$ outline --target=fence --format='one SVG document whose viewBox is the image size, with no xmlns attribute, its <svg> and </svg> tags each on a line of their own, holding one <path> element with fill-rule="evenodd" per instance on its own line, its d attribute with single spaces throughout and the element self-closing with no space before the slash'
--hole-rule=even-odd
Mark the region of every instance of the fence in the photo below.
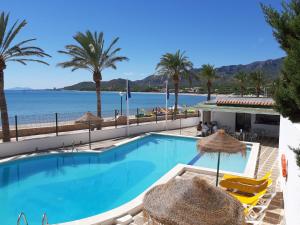
<svg viewBox="0 0 300 225">
<path fill-rule="evenodd" d="M 59 113 L 35 115 L 17 115 L 9 118 L 10 126 L 10 136 L 18 141 L 20 137 L 29 137 L 34 138 L 34 136 L 49 135 L 57 136 L 62 133 L 76 131 L 86 129 L 93 129 L 96 127 L 91 124 L 85 123 L 75 123 L 76 119 L 82 116 L 85 112 L 73 112 L 71 113 Z M 167 119 L 166 118 L 162 108 L 158 107 L 150 109 L 139 109 L 141 108 L 131 109 L 129 119 L 129 123 L 138 125 L 141 123 L 152 122 L 156 122 Z M 127 121 L 126 117 L 122 117 L 119 110 L 115 110 L 111 111 L 104 111 L 102 114 L 106 116 L 101 124 L 101 128 L 115 128 L 126 125 Z M 176 115 L 171 109 L 168 113 L 168 120 L 175 120 L 181 118 L 195 117 L 200 116 L 198 111 L 194 110 L 191 108 L 186 107 L 180 111 Z M 2 132 L 0 128 L 0 139 L 2 139 Z M 91 112 L 95 115 L 96 115 L 96 112 Z"/>
<path fill-rule="evenodd" d="M 90 131 L 85 130 L 75 133 L 62 134 L 57 136 L 46 136 L 42 138 L 35 138 L 27 140 L 23 140 L 18 142 L 8 142 L 0 144 L 1 149 L 0 154 L 0 158 L 20 154 L 31 152 L 37 152 L 46 150 L 51 149 L 65 149 L 66 146 L 75 146 L 83 144 L 89 144 L 93 142 L 133 135 L 136 135 L 149 132 L 153 132 L 162 131 L 166 129 L 180 129 L 186 127 L 196 126 L 199 121 L 199 117 L 190 117 L 184 118 L 185 117 L 174 120 L 170 120 L 166 123 L 162 121 L 158 122 L 146 123 L 138 125 L 133 124 L 128 127 L 124 126 L 112 129 L 106 129 Z"/>
</svg>

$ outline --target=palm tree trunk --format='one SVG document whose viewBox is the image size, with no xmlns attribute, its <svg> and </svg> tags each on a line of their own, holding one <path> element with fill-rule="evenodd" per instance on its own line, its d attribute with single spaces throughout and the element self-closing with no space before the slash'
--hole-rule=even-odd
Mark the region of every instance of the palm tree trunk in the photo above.
<svg viewBox="0 0 300 225">
<path fill-rule="evenodd" d="M 259 97 L 260 93 L 260 88 L 258 87 L 256 87 L 256 97 Z"/>
<path fill-rule="evenodd" d="M 207 85 L 208 93 L 207 97 L 207 101 L 209 101 L 211 98 L 211 84 L 208 80 Z"/>
<path fill-rule="evenodd" d="M 178 80 L 174 80 L 175 95 L 175 107 L 174 108 L 175 116 L 178 110 L 178 99 L 179 85 L 179 81 Z"/>
<path fill-rule="evenodd" d="M 242 85 L 240 90 L 241 94 L 241 97 L 243 97 L 244 93 L 244 87 Z"/>
<path fill-rule="evenodd" d="M 9 122 L 7 110 L 7 106 L 5 97 L 4 88 L 4 75 L 3 68 L 0 68 L 0 102 L 1 118 L 2 128 L 3 142 L 9 142 L 10 140 L 10 135 Z"/>
<path fill-rule="evenodd" d="M 97 116 L 101 118 L 102 114 L 101 116 L 101 89 L 100 91 L 101 87 L 101 82 L 99 79 L 96 83 L 96 88 L 97 104 Z"/>
</svg>

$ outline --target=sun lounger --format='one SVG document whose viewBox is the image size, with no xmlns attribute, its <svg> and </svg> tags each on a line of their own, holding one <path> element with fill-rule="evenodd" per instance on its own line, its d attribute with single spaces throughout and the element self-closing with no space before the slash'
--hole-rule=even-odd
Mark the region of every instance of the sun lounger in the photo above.
<svg viewBox="0 0 300 225">
<path fill-rule="evenodd" d="M 226 174 L 223 176 L 222 180 L 228 180 L 232 182 L 237 182 L 250 185 L 258 185 L 263 183 L 271 177 L 272 171 L 269 171 L 269 172 L 265 174 L 265 176 L 260 179 L 255 179 L 246 177 L 238 176 L 234 175 Z"/>
<path fill-rule="evenodd" d="M 266 180 L 265 179 L 263 183 L 256 185 L 241 183 L 235 180 L 236 181 L 232 181 L 232 179 L 224 179 L 220 181 L 219 185 L 224 188 L 228 190 L 242 192 L 252 194 L 258 193 L 268 188 L 272 183 L 272 179 L 270 178 Z"/>
</svg>

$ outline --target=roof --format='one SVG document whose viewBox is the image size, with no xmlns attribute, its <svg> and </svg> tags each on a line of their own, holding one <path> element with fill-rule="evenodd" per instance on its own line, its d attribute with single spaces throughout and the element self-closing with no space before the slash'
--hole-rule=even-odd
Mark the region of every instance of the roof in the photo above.
<svg viewBox="0 0 300 225">
<path fill-rule="evenodd" d="M 218 98 L 196 105 L 196 107 L 205 111 L 213 111 L 230 112 L 241 113 L 260 114 L 277 115 L 281 115 L 273 109 L 273 107 L 275 103 L 273 99 L 271 98 L 266 98 L 260 97 L 262 98 L 248 97 L 216 97 Z"/>
<path fill-rule="evenodd" d="M 255 106 L 270 107 L 274 106 L 275 103 L 273 99 L 271 98 L 260 98 L 246 97 L 242 98 L 236 97 L 220 97 L 222 98 L 217 98 L 215 102 L 216 102 L 217 105 L 231 105 L 250 106 Z"/>
<path fill-rule="evenodd" d="M 196 106 L 196 107 L 205 111 L 211 111 L 228 112 L 241 113 L 260 114 L 277 115 L 281 115 L 273 109 L 271 108 L 253 107 L 230 106 L 228 105 L 219 106 L 215 104 L 205 104 L 201 103 L 197 105 Z"/>
</svg>

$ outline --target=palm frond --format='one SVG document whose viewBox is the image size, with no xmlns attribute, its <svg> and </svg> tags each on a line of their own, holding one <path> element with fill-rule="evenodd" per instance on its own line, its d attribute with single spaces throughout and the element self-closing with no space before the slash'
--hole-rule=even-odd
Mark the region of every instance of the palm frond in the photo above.
<svg viewBox="0 0 300 225">
<path fill-rule="evenodd" d="M 9 18 L 9 14 L 5 15 L 4 11 L 3 13 L 2 11 L 0 18 L 0 50 L 3 42 L 3 40 L 5 35 L 8 22 Z"/>
<path fill-rule="evenodd" d="M 96 32 L 86 31 L 85 33 L 79 32 L 73 37 L 77 44 L 77 45 L 74 44 L 65 46 L 65 50 L 57 51 L 60 53 L 70 56 L 71 60 L 64 63 L 59 63 L 58 66 L 65 68 L 70 67 L 73 71 L 77 69 L 87 69 L 93 71 L 97 71 L 101 73 L 102 70 L 106 68 L 111 68 L 116 69 L 116 63 L 129 59 L 126 57 L 116 55 L 122 48 L 113 48 L 117 42 L 118 38 L 114 39 L 106 50 L 104 47 L 104 37 L 103 32 Z"/>
<path fill-rule="evenodd" d="M 41 60 L 33 59 L 22 58 L 20 59 L 10 59 L 6 60 L 9 62 L 10 61 L 15 62 L 19 62 L 23 64 L 24 65 L 26 65 L 26 62 L 36 62 L 41 63 L 46 65 L 50 65 L 46 62 Z"/>
<path fill-rule="evenodd" d="M 168 76 L 177 76 L 181 74 L 183 74 L 192 69 L 193 64 L 189 61 L 187 56 L 184 56 L 185 52 L 180 52 L 180 49 L 173 54 L 171 53 L 167 53 L 162 56 L 159 63 L 157 64 L 156 69 L 159 75 L 160 74 L 168 74 Z"/>
<path fill-rule="evenodd" d="M 20 42 L 11 46 L 14 40 L 24 26 L 28 23 L 24 20 L 21 22 L 16 21 L 7 32 L 7 27 L 9 18 L 9 14 L 2 12 L 0 18 L 0 56 L 4 63 L 7 61 L 12 61 L 21 63 L 26 66 L 26 62 L 36 62 L 48 65 L 45 61 L 37 59 L 31 59 L 26 57 L 41 57 L 39 58 L 48 57 L 52 57 L 43 51 L 45 50 L 35 46 L 27 46 L 25 45 L 37 39 L 28 39 Z"/>
<path fill-rule="evenodd" d="M 2 45 L 2 49 L 0 53 L 0 54 L 5 52 L 9 47 L 9 46 L 19 32 L 27 23 L 24 19 L 18 26 L 17 23 L 18 25 L 18 21 L 13 24 L 15 25 L 13 25 L 8 33 L 4 39 L 4 41 Z"/>
</svg>

